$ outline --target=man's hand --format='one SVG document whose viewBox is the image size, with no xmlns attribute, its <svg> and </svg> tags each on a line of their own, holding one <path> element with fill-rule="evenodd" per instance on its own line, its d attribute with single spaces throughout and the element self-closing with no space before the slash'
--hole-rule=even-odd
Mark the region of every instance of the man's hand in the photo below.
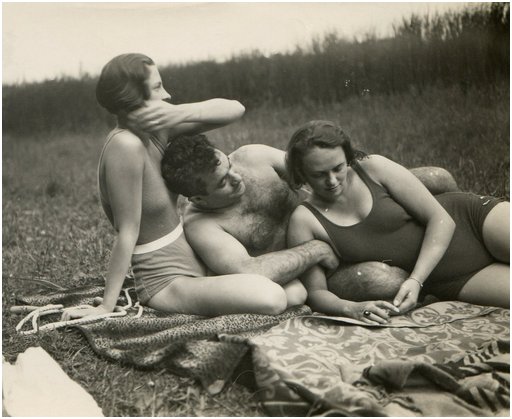
<svg viewBox="0 0 512 419">
<path fill-rule="evenodd" d="M 176 105 L 173 105 L 167 102 L 158 100 L 153 100 L 151 101 L 146 101 L 143 107 L 131 112 L 127 116 L 127 125 L 131 130 L 138 131 L 144 131 L 155 132 L 159 130 L 172 127 L 177 123 L 182 122 L 183 116 L 181 112 L 175 112 Z"/>
<path fill-rule="evenodd" d="M 405 313 L 409 311 L 415 307 L 417 303 L 419 294 L 421 289 L 420 284 L 416 280 L 412 279 L 408 279 L 403 282 L 400 288 L 393 301 L 394 306 L 398 307 L 401 313 Z"/>
</svg>

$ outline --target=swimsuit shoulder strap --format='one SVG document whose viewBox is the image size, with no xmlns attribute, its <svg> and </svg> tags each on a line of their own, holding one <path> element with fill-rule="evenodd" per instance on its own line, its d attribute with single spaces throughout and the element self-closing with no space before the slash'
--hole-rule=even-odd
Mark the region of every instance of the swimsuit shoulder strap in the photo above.
<svg viewBox="0 0 512 419">
<path fill-rule="evenodd" d="M 163 157 L 165 150 L 165 148 L 155 137 L 151 135 L 149 138 L 150 140 L 160 153 Z"/>
<path fill-rule="evenodd" d="M 356 159 L 351 165 L 351 166 L 363 181 L 368 187 L 373 194 L 378 192 L 383 193 L 387 193 L 386 189 L 381 185 L 376 182 L 366 171 L 360 164 Z"/>
<path fill-rule="evenodd" d="M 316 208 L 310 203 L 306 201 L 304 201 L 299 204 L 307 208 L 308 209 L 318 218 L 318 216 L 324 217 L 323 216 L 320 211 Z"/>
</svg>

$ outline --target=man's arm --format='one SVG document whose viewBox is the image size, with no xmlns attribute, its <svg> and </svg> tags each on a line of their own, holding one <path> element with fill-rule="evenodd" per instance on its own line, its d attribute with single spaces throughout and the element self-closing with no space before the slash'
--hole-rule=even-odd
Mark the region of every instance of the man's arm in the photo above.
<svg viewBox="0 0 512 419">
<path fill-rule="evenodd" d="M 187 239 L 194 250 L 211 270 L 220 275 L 242 273 L 249 273 L 262 275 L 281 285 L 283 285 L 296 278 L 306 270 L 317 264 L 321 264 L 330 270 L 335 269 L 338 264 L 338 260 L 329 245 L 322 241 L 314 240 L 289 249 L 269 253 L 256 257 L 252 257 L 237 239 L 212 222 L 196 221 L 184 226 Z"/>
<path fill-rule="evenodd" d="M 249 144 L 240 147 L 229 156 L 235 161 L 239 159 L 242 161 L 249 161 L 252 165 L 268 166 L 272 167 L 280 177 L 284 177 L 286 172 L 285 167 L 285 157 L 286 153 L 282 150 L 262 144 Z"/>
</svg>

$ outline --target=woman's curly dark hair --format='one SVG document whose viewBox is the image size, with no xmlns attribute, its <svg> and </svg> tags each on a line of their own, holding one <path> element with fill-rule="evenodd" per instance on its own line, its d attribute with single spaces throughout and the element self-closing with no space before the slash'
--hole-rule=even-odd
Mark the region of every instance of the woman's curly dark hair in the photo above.
<svg viewBox="0 0 512 419">
<path fill-rule="evenodd" d="M 220 162 L 216 154 L 216 149 L 208 140 L 205 135 L 196 135 L 190 136 L 182 135 L 170 140 L 165 150 L 161 163 L 161 171 L 166 185 L 169 190 L 187 197 L 207 194 L 206 185 L 203 178 L 214 172 Z"/>
<path fill-rule="evenodd" d="M 286 161 L 287 181 L 292 189 L 298 189 L 306 183 L 303 171 L 303 158 L 312 147 L 331 148 L 342 147 L 349 165 L 355 161 L 367 157 L 367 154 L 359 150 L 355 150 L 352 146 L 350 137 L 345 133 L 341 127 L 330 121 L 322 120 L 313 120 L 305 124 L 295 131 L 290 140 L 287 146 Z"/>
</svg>

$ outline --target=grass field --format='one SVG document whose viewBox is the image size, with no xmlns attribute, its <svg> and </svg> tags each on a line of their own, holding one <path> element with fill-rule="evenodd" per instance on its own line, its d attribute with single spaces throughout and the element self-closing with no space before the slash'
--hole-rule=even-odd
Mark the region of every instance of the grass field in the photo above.
<svg viewBox="0 0 512 419">
<path fill-rule="evenodd" d="M 36 133 L 30 138 L 15 138 L 4 132 L 3 143 L 2 295 L 3 353 L 7 361 L 14 361 L 17 355 L 29 346 L 40 345 L 52 355 L 72 378 L 84 386 L 98 402 L 106 416 L 252 416 L 265 415 L 257 403 L 257 395 L 235 382 L 218 396 L 210 397 L 191 380 L 174 376 L 164 371 L 141 371 L 98 358 L 78 332 L 71 330 L 26 337 L 16 335 L 14 328 L 20 317 L 9 313 L 8 307 L 14 304 L 16 293 L 40 287 L 26 280 L 32 278 L 44 279 L 66 287 L 80 285 L 105 274 L 114 233 L 100 209 L 96 189 L 96 163 L 106 132 L 63 135 Z M 463 190 L 509 197 L 509 86 L 505 84 L 491 90 L 428 89 L 420 95 L 413 92 L 399 96 L 365 97 L 355 98 L 341 104 L 320 106 L 312 103 L 286 109 L 272 108 L 249 109 L 242 121 L 210 134 L 210 138 L 226 153 L 245 143 L 263 143 L 283 149 L 295 127 L 311 119 L 330 119 L 340 122 L 351 135 L 356 146 L 370 153 L 382 154 L 410 167 L 425 165 L 437 165 L 449 169 Z"/>
</svg>

